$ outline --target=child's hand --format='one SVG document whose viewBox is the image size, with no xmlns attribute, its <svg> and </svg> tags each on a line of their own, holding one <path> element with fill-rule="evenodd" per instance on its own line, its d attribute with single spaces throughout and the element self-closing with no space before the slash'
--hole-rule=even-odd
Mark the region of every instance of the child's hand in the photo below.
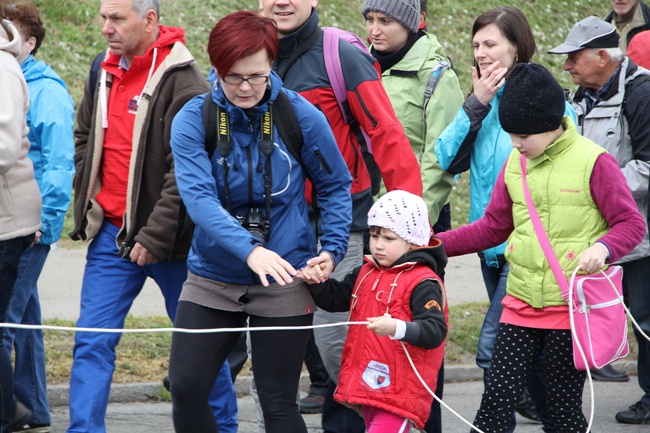
<svg viewBox="0 0 650 433">
<path fill-rule="evenodd" d="M 596 243 L 582 252 L 579 257 L 579 262 L 578 264 L 582 270 L 589 274 L 595 273 L 602 269 L 609 255 L 609 251 L 602 243 L 596 242 Z"/>
<path fill-rule="evenodd" d="M 396 331 L 396 320 L 390 317 L 391 316 L 387 314 L 379 317 L 371 317 L 367 319 L 370 323 L 367 325 L 367 329 L 371 330 L 378 336 L 394 336 Z"/>
<path fill-rule="evenodd" d="M 302 269 L 298 271 L 296 277 L 300 279 L 307 284 L 315 284 L 324 282 L 327 279 L 323 278 L 323 273 L 319 265 L 314 266 L 307 266 Z"/>
<path fill-rule="evenodd" d="M 300 278 L 306 283 L 311 284 L 322 283 L 327 280 L 334 269 L 334 263 L 331 255 L 327 251 L 322 251 L 318 256 L 308 260 L 306 264 L 307 266 L 300 271 L 298 278 Z"/>
</svg>

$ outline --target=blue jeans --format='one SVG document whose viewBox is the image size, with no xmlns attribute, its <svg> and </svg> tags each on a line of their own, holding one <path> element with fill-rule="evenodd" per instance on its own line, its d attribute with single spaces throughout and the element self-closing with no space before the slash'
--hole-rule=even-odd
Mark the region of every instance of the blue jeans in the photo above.
<svg viewBox="0 0 650 433">
<path fill-rule="evenodd" d="M 50 410 L 47 398 L 47 383 L 45 363 L 45 354 L 42 330 L 17 329 L 7 328 L 3 337 L 3 348 L 9 357 L 15 347 L 14 374 L 15 397 L 30 409 L 33 415 L 31 422 L 37 424 L 51 424 Z M 50 245 L 37 244 L 24 252 L 20 261 L 18 275 L 8 307 L 6 317 L 6 322 L 34 325 L 42 324 L 40 302 L 37 287 L 37 282 L 50 250 Z"/>
<path fill-rule="evenodd" d="M 122 328 L 132 303 L 141 290 L 147 277 L 155 280 L 164 296 L 167 313 L 170 319 L 174 319 L 180 293 L 187 275 L 186 262 L 160 263 L 140 267 L 129 260 L 119 257 L 115 239 L 119 229 L 113 224 L 105 222 L 97 236 L 89 245 L 86 266 L 82 283 L 80 316 L 77 322 L 77 327 L 110 328 Z M 76 332 L 70 383 L 70 423 L 67 433 L 106 433 L 105 418 L 116 355 L 115 350 L 122 334 L 91 332 Z M 232 384 L 228 365 L 224 362 L 211 393 L 210 403 L 223 433 L 237 432 L 237 408 L 236 393 Z"/>
<path fill-rule="evenodd" d="M 484 370 L 488 370 L 491 365 L 492 355 L 503 307 L 501 303 L 506 293 L 506 282 L 509 269 L 509 265 L 505 262 L 498 268 L 487 267 L 489 266 L 481 259 L 481 269 L 488 296 L 490 303 L 488 310 L 485 316 L 479 337 L 476 361 L 477 365 Z"/>
<path fill-rule="evenodd" d="M 626 304 L 629 308 L 632 315 L 640 327 L 646 334 L 650 334 L 650 291 L 648 286 L 650 279 L 650 257 L 646 257 L 637 260 L 621 263 L 623 270 L 623 291 Z M 635 335 L 638 343 L 638 364 L 637 362 L 639 384 L 645 394 L 640 400 L 650 405 L 650 343 L 634 328 Z"/>
<path fill-rule="evenodd" d="M 33 241 L 34 234 L 26 236 L 2 241 L 0 241 L 0 320 L 5 321 L 6 312 L 12 295 L 14 285 L 17 278 L 19 265 L 21 256 Z M 13 415 L 14 405 L 14 395 L 13 372 L 10 357 L 3 348 L 3 339 L 7 328 L 0 328 L 0 364 L 0 433 L 11 433 L 11 420 Z"/>
</svg>

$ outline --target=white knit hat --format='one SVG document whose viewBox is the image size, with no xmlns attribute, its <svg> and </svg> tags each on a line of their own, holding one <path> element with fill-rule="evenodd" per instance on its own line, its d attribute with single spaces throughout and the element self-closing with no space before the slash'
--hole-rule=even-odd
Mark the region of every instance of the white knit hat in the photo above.
<svg viewBox="0 0 650 433">
<path fill-rule="evenodd" d="M 400 190 L 394 190 L 384 195 L 373 204 L 368 214 L 368 225 L 384 228 L 391 230 L 406 241 L 412 244 L 420 246 L 424 246 L 428 245 L 432 234 L 426 205 L 422 198 L 408 192 Z"/>
</svg>

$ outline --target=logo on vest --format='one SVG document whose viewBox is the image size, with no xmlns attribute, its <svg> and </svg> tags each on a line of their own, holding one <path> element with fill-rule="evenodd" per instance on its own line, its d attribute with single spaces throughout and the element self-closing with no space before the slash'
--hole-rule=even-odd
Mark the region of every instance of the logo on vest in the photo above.
<svg viewBox="0 0 650 433">
<path fill-rule="evenodd" d="M 573 250 L 568 250 L 565 256 L 566 260 L 570 262 L 574 261 L 577 257 L 577 255 L 575 251 Z"/>
<path fill-rule="evenodd" d="M 581 193 L 581 191 L 576 189 L 560 189 L 560 192 L 567 193 L 573 193 L 577 194 Z"/>
<path fill-rule="evenodd" d="M 370 361 L 365 370 L 362 376 L 363 380 L 370 388 L 375 389 L 387 388 L 391 384 L 389 366 L 385 364 L 375 361 Z"/>
</svg>

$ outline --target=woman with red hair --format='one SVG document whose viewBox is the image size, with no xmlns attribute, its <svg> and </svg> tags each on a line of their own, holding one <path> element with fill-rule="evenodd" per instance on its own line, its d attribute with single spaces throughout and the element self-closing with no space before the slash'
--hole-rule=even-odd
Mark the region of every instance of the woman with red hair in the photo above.
<svg viewBox="0 0 650 433">
<path fill-rule="evenodd" d="M 249 320 L 253 358 L 252 365 L 267 433 L 307 432 L 296 402 L 300 373 L 310 329 L 253 331 L 258 327 L 309 327 L 316 307 L 308 289 L 295 275 L 317 253 L 325 262 L 320 270 L 325 278 L 345 255 L 351 219 L 350 176 L 326 119 L 315 107 L 295 92 L 282 88 L 282 83 L 271 67 L 279 46 L 274 21 L 243 10 L 224 17 L 210 33 L 208 51 L 217 76 L 212 92 L 193 98 L 181 109 L 173 121 L 171 136 L 175 173 L 180 194 L 196 227 L 188 262 L 188 278 L 184 285 L 175 321 L 178 328 L 207 329 L 244 327 Z M 175 333 L 172 342 L 170 376 L 174 424 L 177 432 L 217 432 L 218 428 L 208 404 L 208 395 L 221 366 L 239 337 L 239 332 L 197 334 Z M 321 249 L 318 253 L 315 233 L 308 220 L 304 186 L 308 176 L 317 191 L 322 221 Z M 294 110 L 303 145 L 285 143 L 276 126 L 280 122 L 288 123 L 286 111 L 272 108 L 282 103 Z M 205 104 L 216 104 L 217 143 L 206 143 L 206 128 L 202 117 Z"/>
</svg>

